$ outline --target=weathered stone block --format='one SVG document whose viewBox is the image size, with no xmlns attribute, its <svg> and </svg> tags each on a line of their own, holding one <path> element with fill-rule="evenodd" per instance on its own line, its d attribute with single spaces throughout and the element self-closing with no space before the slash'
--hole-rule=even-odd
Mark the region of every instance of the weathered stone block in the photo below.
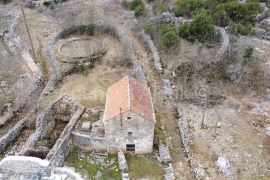
<svg viewBox="0 0 270 180">
<path fill-rule="evenodd" d="M 89 122 L 83 122 L 83 123 L 80 129 L 82 131 L 88 132 L 91 131 L 91 123 Z"/>
</svg>

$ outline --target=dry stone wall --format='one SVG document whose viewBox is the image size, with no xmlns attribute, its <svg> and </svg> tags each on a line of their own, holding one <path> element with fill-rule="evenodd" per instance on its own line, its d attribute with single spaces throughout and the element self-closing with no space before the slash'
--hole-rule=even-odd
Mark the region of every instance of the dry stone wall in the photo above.
<svg viewBox="0 0 270 180">
<path fill-rule="evenodd" d="M 26 122 L 27 118 L 23 118 L 25 119 L 20 120 L 13 128 L 9 130 L 7 134 L 6 134 L 0 138 L 0 153 L 2 153 L 6 148 L 9 144 L 13 142 L 23 129 L 24 128 L 26 127 Z"/>
<path fill-rule="evenodd" d="M 69 143 L 71 132 L 73 128 L 78 121 L 80 117 L 83 113 L 85 109 L 81 104 L 77 103 L 75 106 L 78 108 L 70 120 L 68 124 L 63 131 L 52 149 L 51 149 L 46 158 L 46 159 L 50 161 L 50 167 L 62 166 L 64 162 L 64 160 L 67 154 L 69 147 Z"/>
<path fill-rule="evenodd" d="M 21 15 L 17 9 L 10 10 L 10 16 L 13 17 L 9 27 L 8 32 L 4 37 L 4 41 L 8 46 L 10 53 L 14 54 L 18 54 L 21 56 L 22 62 L 25 66 L 27 70 L 27 72 L 20 76 L 24 78 L 19 79 L 12 88 L 12 90 L 16 96 L 16 97 L 13 103 L 13 107 L 3 115 L 0 119 L 0 126 L 2 126 L 9 122 L 22 107 L 26 104 L 31 101 L 31 95 L 35 93 L 40 85 L 43 83 L 43 79 L 42 74 L 39 68 L 31 56 L 29 47 L 26 45 L 16 33 L 15 30 L 17 26 L 21 19 Z"/>
</svg>

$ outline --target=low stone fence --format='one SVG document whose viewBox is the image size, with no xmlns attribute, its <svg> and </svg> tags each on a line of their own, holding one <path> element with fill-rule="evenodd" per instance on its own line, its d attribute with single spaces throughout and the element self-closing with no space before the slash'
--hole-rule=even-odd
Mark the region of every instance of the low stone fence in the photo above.
<svg viewBox="0 0 270 180">
<path fill-rule="evenodd" d="M 2 153 L 9 144 L 13 142 L 20 133 L 26 126 L 27 117 L 23 119 L 18 122 L 13 128 L 9 130 L 7 134 L 6 134 L 0 138 L 0 153 Z"/>
<path fill-rule="evenodd" d="M 106 138 L 100 137 L 93 137 L 88 135 L 82 134 L 78 132 L 72 132 L 72 134 L 73 140 L 75 145 L 80 148 L 86 150 L 92 150 L 103 151 L 107 151 L 107 145 Z"/>
<path fill-rule="evenodd" d="M 68 124 L 63 131 L 52 149 L 51 149 L 46 158 L 46 160 L 49 160 L 50 162 L 50 167 L 62 166 L 64 162 L 64 160 L 67 154 L 67 152 L 69 148 L 69 141 L 72 129 L 78 121 L 80 117 L 83 113 L 85 109 L 80 103 L 76 104 L 77 109 L 76 111 L 70 120 Z"/>
<path fill-rule="evenodd" d="M 162 65 L 160 59 L 159 53 L 155 46 L 153 41 L 150 35 L 146 34 L 143 29 L 141 33 L 143 39 L 148 46 L 152 54 L 154 60 L 155 68 L 157 72 L 162 73 L 163 71 Z"/>
<path fill-rule="evenodd" d="M 47 54 L 49 61 L 51 75 L 49 80 L 42 92 L 38 100 L 37 104 L 39 105 L 39 104 L 43 99 L 44 97 L 54 90 L 56 85 L 61 81 L 63 77 L 59 63 L 57 61 L 56 56 L 55 56 L 53 47 L 56 42 L 57 42 L 61 35 L 61 32 L 55 33 L 48 43 L 47 48 Z"/>
<path fill-rule="evenodd" d="M 60 101 L 64 99 L 71 102 L 68 103 L 73 103 L 74 107 L 72 111 L 76 110 L 74 111 L 76 112 L 69 112 L 72 113 L 72 117 L 60 136 L 59 141 L 57 141 L 55 145 L 62 148 L 62 144 L 64 144 L 66 138 L 70 138 L 68 137 L 70 136 L 64 137 L 65 133 L 69 135 L 71 130 L 78 120 L 80 116 L 84 111 L 84 107 L 78 103 L 75 103 L 71 101 L 68 97 L 64 95 L 54 102 L 49 105 L 48 106 L 45 110 L 38 118 L 36 122 L 36 129 L 34 133 L 30 135 L 30 136 L 25 143 L 25 144 L 19 154 L 22 155 L 27 155 L 29 154 L 29 150 L 34 149 L 35 145 L 36 145 L 37 141 L 39 141 L 46 128 L 51 120 L 55 114 L 55 109 L 58 104 L 59 106 Z M 59 148 L 53 147 L 52 151 Z M 53 153 L 48 153 L 52 155 Z"/>
<path fill-rule="evenodd" d="M 13 103 L 13 108 L 6 112 L 4 114 L 0 119 L 0 126 L 3 126 L 11 120 L 20 109 L 24 107 L 30 100 L 32 94 L 36 92 L 38 88 L 43 82 L 43 77 L 40 69 L 31 56 L 30 49 L 21 39 L 15 32 L 16 28 L 20 21 L 22 16 L 21 17 L 20 11 L 16 9 L 12 9 L 10 12 L 10 16 L 14 19 L 11 20 L 10 25 L 8 29 L 8 33 L 4 37 L 4 43 L 6 43 L 9 51 L 12 54 L 21 54 L 22 65 L 26 66 L 26 71 L 23 75 L 24 78 L 21 78 L 13 85 L 12 90 L 16 96 L 16 97 Z"/>
<path fill-rule="evenodd" d="M 58 50 L 59 53 L 63 56 L 68 57 L 63 62 L 72 64 L 76 64 L 88 62 L 92 60 L 97 59 L 103 55 L 107 50 L 103 41 L 93 38 L 74 38 L 74 39 L 67 41 L 61 44 Z M 96 42 L 98 45 L 98 47 L 96 51 L 88 54 L 84 56 L 82 56 L 68 55 L 63 52 L 63 48 L 74 42 L 79 41 L 91 41 L 91 40 Z"/>
<path fill-rule="evenodd" d="M 22 155 L 27 155 L 29 150 L 30 149 L 34 147 L 36 143 L 40 138 L 44 129 L 45 129 L 51 119 L 51 118 L 53 115 L 53 106 L 58 102 L 56 101 L 52 103 L 45 109 L 45 111 L 41 114 L 40 114 L 36 122 L 36 129 L 34 133 L 30 135 L 30 136 L 25 143 L 21 150 L 19 154 Z"/>
<path fill-rule="evenodd" d="M 190 147 L 192 142 L 191 139 L 190 135 L 188 122 L 186 118 L 182 117 L 181 112 L 177 107 L 178 119 L 178 126 L 180 133 L 181 138 L 180 138 L 182 143 L 185 155 L 186 158 L 189 166 L 195 179 L 200 179 L 195 167 L 192 157 L 191 149 Z"/>
<path fill-rule="evenodd" d="M 118 161 L 119 167 L 121 171 L 122 177 L 123 180 L 129 180 L 128 170 L 128 166 L 124 152 L 120 150 L 119 152 L 118 150 Z"/>
</svg>

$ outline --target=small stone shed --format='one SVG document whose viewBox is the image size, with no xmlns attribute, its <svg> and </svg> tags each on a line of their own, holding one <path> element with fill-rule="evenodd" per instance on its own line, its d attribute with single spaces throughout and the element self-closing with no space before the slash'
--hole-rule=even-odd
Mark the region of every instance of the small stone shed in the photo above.
<svg viewBox="0 0 270 180">
<path fill-rule="evenodd" d="M 103 119 L 105 130 L 105 136 L 107 144 L 107 152 L 116 152 L 120 150 L 127 152 L 131 152 L 136 154 L 140 154 L 151 153 L 153 149 L 154 130 L 156 121 L 154 111 L 153 104 L 151 96 L 150 88 L 146 85 L 133 78 L 129 76 L 125 76 L 125 77 L 109 87 L 107 94 L 105 109 Z"/>
</svg>

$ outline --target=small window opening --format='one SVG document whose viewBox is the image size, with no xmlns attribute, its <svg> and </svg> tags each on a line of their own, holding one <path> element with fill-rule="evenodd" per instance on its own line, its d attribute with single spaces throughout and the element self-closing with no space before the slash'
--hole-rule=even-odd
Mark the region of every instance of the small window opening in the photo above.
<svg viewBox="0 0 270 180">
<path fill-rule="evenodd" d="M 135 144 L 126 144 L 126 150 L 130 152 L 135 152 Z"/>
<path fill-rule="evenodd" d="M 132 117 L 127 117 L 128 120 L 132 119 L 130 118 Z"/>
<path fill-rule="evenodd" d="M 131 136 L 132 136 L 132 132 L 128 132 L 128 135 Z"/>
</svg>

